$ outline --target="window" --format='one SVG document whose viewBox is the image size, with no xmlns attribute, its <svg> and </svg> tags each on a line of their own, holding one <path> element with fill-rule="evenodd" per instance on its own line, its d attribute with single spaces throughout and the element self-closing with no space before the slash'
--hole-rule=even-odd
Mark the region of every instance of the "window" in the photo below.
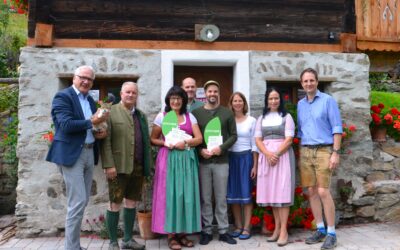
<svg viewBox="0 0 400 250">
<path fill-rule="evenodd" d="M 296 105 L 299 100 L 301 100 L 306 95 L 300 83 L 301 82 L 289 81 L 267 81 L 266 83 L 267 87 L 273 87 L 280 91 L 284 99 L 284 101 L 289 101 Z M 326 87 L 329 82 L 319 82 L 318 87 L 318 89 L 322 92 L 324 92 Z"/>
</svg>

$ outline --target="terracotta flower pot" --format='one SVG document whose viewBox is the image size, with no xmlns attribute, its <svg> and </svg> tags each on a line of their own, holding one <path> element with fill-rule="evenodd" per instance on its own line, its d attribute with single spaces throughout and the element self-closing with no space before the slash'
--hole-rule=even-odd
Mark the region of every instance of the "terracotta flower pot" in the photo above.
<svg viewBox="0 0 400 250">
<path fill-rule="evenodd" d="M 386 141 L 386 137 L 387 129 L 386 127 L 372 127 L 370 131 L 371 133 L 371 137 L 373 141 L 380 142 L 384 142 Z"/>
<path fill-rule="evenodd" d="M 151 229 L 152 221 L 152 212 L 150 211 L 144 211 L 142 210 L 137 212 L 138 222 L 139 229 L 141 238 L 145 239 L 145 240 L 149 239 L 153 239 L 156 237 L 155 236 Z"/>
</svg>

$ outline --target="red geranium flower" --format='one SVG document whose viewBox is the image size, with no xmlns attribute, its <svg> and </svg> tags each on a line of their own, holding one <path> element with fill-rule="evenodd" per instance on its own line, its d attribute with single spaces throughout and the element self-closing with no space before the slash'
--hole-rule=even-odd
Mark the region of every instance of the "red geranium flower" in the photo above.
<svg viewBox="0 0 400 250">
<path fill-rule="evenodd" d="M 260 218 L 256 216 L 252 216 L 251 219 L 250 223 L 252 223 L 250 224 L 254 226 L 258 224 L 259 224 L 261 220 L 260 219 Z"/>
<path fill-rule="evenodd" d="M 284 100 L 287 101 L 288 101 L 290 97 L 288 96 L 290 95 L 286 94 L 284 96 Z"/>
<path fill-rule="evenodd" d="M 378 106 L 381 110 L 382 109 L 385 107 L 384 104 L 380 103 L 379 102 Z"/>
<path fill-rule="evenodd" d="M 376 113 L 372 113 L 371 116 L 375 125 L 380 125 L 381 123 L 381 119 Z"/>
<path fill-rule="evenodd" d="M 349 128 L 349 130 L 353 132 L 356 131 L 356 126 L 354 125 L 350 125 Z"/>
<path fill-rule="evenodd" d="M 396 108 L 392 108 L 390 112 L 391 112 L 391 114 L 395 116 L 400 115 L 400 111 Z"/>
<path fill-rule="evenodd" d="M 388 115 L 387 113 L 384 117 L 385 122 L 386 120 L 386 124 L 390 125 L 391 124 L 393 123 L 393 119 L 392 115 L 388 113 Z"/>
<path fill-rule="evenodd" d="M 373 105 L 372 107 L 371 105 L 371 111 L 372 111 L 377 114 L 379 114 L 381 111 L 381 107 L 380 109 L 377 105 Z"/>
<path fill-rule="evenodd" d="M 302 187 L 296 187 L 295 190 L 295 194 L 301 194 L 303 191 Z"/>
<path fill-rule="evenodd" d="M 299 144 L 299 138 L 295 137 L 294 139 L 293 137 L 293 143 L 295 144 Z"/>
</svg>

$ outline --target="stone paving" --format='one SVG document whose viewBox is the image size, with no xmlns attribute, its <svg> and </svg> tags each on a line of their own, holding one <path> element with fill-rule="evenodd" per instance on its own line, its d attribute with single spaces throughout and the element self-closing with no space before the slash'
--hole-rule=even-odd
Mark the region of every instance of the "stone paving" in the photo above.
<svg viewBox="0 0 400 250">
<path fill-rule="evenodd" d="M 400 223 L 389 222 L 391 223 L 377 223 L 361 224 L 346 226 L 341 226 L 337 227 L 338 243 L 336 250 L 400 250 Z M 312 232 L 300 229 L 290 230 L 290 243 L 283 247 L 279 247 L 274 243 L 266 242 L 265 236 L 259 235 L 254 235 L 250 240 L 238 240 L 238 245 L 230 245 L 218 241 L 218 235 L 214 235 L 214 239 L 208 246 L 202 246 L 198 244 L 198 235 L 194 235 L 189 237 L 195 241 L 196 245 L 191 249 L 214 250 L 242 249 L 249 250 L 255 249 L 276 250 L 295 250 L 320 249 L 322 243 L 314 245 L 306 245 L 303 240 Z M 14 238 L 0 246 L 1 250 L 9 249 L 18 250 L 32 249 L 49 250 L 64 249 L 63 244 L 64 239 L 60 237 L 52 237 L 49 238 L 18 239 Z M 108 241 L 91 237 L 81 237 L 81 243 L 82 247 L 87 247 L 88 250 L 103 249 L 108 249 Z M 162 237 L 157 239 L 144 241 L 136 236 L 135 239 L 139 242 L 146 245 L 146 249 L 168 249 L 166 237 Z"/>
</svg>

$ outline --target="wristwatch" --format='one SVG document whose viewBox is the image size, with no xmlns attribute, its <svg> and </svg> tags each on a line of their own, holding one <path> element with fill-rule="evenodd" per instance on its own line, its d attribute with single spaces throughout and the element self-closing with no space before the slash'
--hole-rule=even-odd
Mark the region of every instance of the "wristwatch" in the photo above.
<svg viewBox="0 0 400 250">
<path fill-rule="evenodd" d="M 332 152 L 338 153 L 336 154 L 339 154 L 340 149 L 334 149 L 333 147 Z"/>
</svg>

